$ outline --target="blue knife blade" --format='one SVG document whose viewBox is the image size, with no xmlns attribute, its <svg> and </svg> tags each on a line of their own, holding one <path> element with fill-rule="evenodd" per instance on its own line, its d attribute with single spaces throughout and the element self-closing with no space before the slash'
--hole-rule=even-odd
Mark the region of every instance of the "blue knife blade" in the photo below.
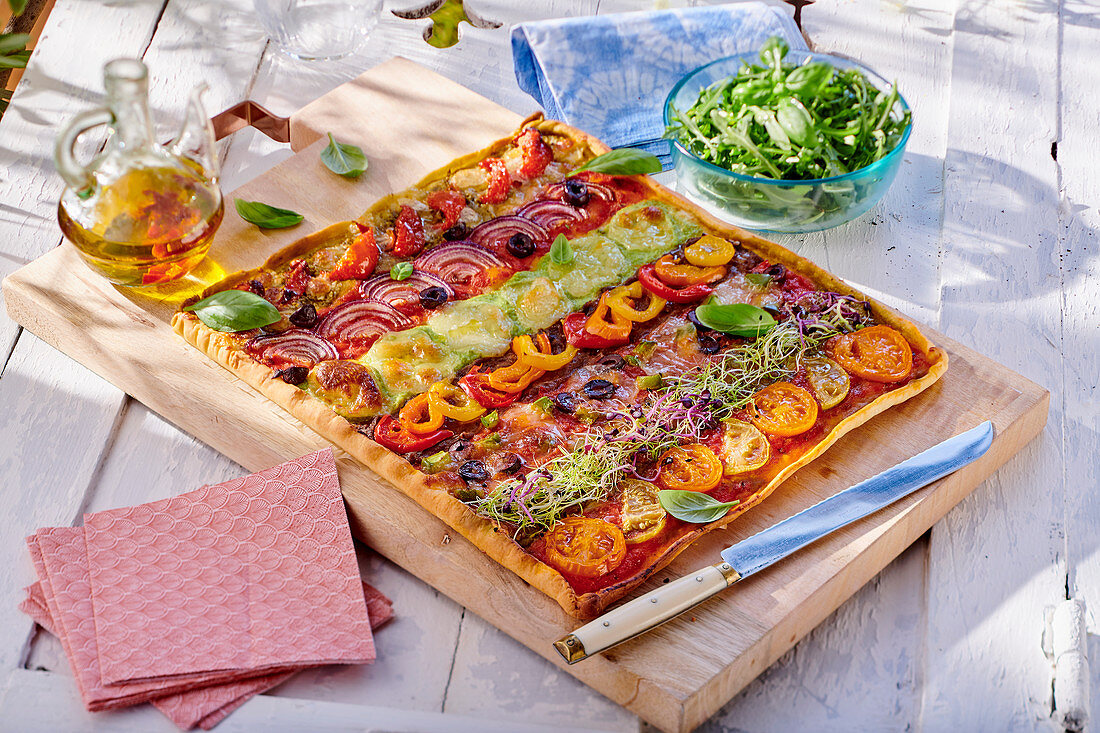
<svg viewBox="0 0 1100 733">
<path fill-rule="evenodd" d="M 768 566 L 841 527 L 875 512 L 969 463 L 984 454 L 991 444 L 994 432 L 991 422 L 987 421 L 978 426 L 951 438 L 876 475 L 836 494 L 722 551 L 720 556 L 744 578 Z"/>
</svg>

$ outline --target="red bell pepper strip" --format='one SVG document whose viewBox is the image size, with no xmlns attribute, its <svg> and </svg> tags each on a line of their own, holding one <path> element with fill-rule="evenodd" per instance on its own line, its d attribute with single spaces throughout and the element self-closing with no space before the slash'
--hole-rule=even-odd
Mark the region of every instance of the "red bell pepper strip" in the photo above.
<svg viewBox="0 0 1100 733">
<path fill-rule="evenodd" d="M 341 259 L 328 275 L 331 280 L 366 279 L 373 274 L 379 258 L 379 251 L 375 241 L 373 230 L 368 227 L 354 239 Z"/>
<path fill-rule="evenodd" d="M 516 136 L 515 142 L 522 155 L 522 161 L 519 173 L 526 178 L 534 178 L 542 174 L 548 165 L 553 159 L 553 153 L 548 144 L 543 140 L 540 132 L 533 128 L 526 128 Z"/>
<path fill-rule="evenodd" d="M 637 275 L 638 280 L 646 290 L 658 297 L 674 303 L 693 303 L 709 297 L 714 291 L 712 287 L 702 283 L 677 289 L 669 286 L 660 280 L 657 275 L 653 264 L 646 264 L 639 269 Z"/>
<path fill-rule="evenodd" d="M 511 187 L 511 176 L 503 160 L 499 158 L 488 158 L 480 162 L 479 167 L 486 171 L 488 178 L 488 187 L 486 191 L 480 198 L 480 203 L 487 204 L 495 204 L 503 202 L 506 198 Z"/>
<path fill-rule="evenodd" d="M 522 390 L 512 393 L 508 393 L 492 388 L 488 382 L 488 373 L 476 371 L 470 372 L 459 380 L 460 385 L 474 401 L 483 407 L 490 409 L 504 407 L 513 403 L 519 396 Z"/>
<path fill-rule="evenodd" d="M 597 349 L 603 349 L 626 344 L 629 340 L 629 335 L 621 339 L 611 339 L 593 334 L 586 329 L 586 323 L 589 317 L 581 311 L 569 315 L 563 321 L 563 329 L 568 343 L 578 348 Z"/>
<path fill-rule="evenodd" d="M 423 223 L 418 214 L 407 205 L 403 205 L 394 223 L 393 237 L 391 252 L 395 257 L 408 257 L 418 254 L 423 248 L 425 244 L 425 237 L 423 227 Z"/>
<path fill-rule="evenodd" d="M 454 432 L 450 430 L 442 429 L 423 435 L 416 435 L 403 426 L 399 419 L 387 415 L 382 418 L 377 425 L 374 432 L 374 438 L 378 443 L 391 450 L 398 453 L 405 453 L 421 451 L 431 447 L 443 440 L 454 436 Z"/>
<path fill-rule="evenodd" d="M 435 229 L 442 231 L 449 229 L 457 223 L 461 212 L 466 204 L 466 199 L 461 193 L 451 190 L 440 190 L 429 194 L 426 199 L 427 204 L 443 216 L 443 220 L 435 225 Z"/>
</svg>

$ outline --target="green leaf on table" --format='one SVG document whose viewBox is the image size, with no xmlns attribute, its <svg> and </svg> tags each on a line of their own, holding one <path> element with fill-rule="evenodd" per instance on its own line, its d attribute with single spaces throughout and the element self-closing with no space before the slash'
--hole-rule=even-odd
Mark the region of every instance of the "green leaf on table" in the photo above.
<svg viewBox="0 0 1100 733">
<path fill-rule="evenodd" d="M 771 313 L 763 309 L 749 304 L 736 303 L 727 305 L 715 304 L 699 305 L 695 310 L 696 319 L 705 326 L 720 332 L 742 337 L 757 337 L 766 333 L 777 324 Z"/>
<path fill-rule="evenodd" d="M 331 133 L 328 133 L 329 143 L 322 151 L 320 155 L 322 161 L 332 172 L 347 178 L 357 178 L 367 169 L 368 161 L 361 148 L 353 145 L 337 142 Z"/>
<path fill-rule="evenodd" d="M 412 262 L 399 262 L 392 266 L 389 272 L 390 278 L 397 281 L 408 279 L 413 274 L 414 266 Z"/>
<path fill-rule="evenodd" d="M 4 33 L 0 35 L 0 54 L 8 54 L 14 51 L 21 51 L 25 49 L 26 45 L 30 40 L 30 35 L 23 33 Z"/>
<path fill-rule="evenodd" d="M 732 507 L 740 503 L 739 501 L 725 502 L 720 502 L 709 495 L 698 491 L 670 490 L 659 490 L 658 495 L 661 506 L 675 518 L 685 522 L 702 524 L 720 519 L 726 515 Z"/>
<path fill-rule="evenodd" d="M 563 234 L 559 234 L 555 239 L 549 251 L 549 256 L 552 263 L 559 265 L 566 265 L 571 263 L 574 258 L 574 253 L 567 239 Z"/>
<path fill-rule="evenodd" d="M 26 8 L 27 4 L 27 0 L 8 0 L 8 4 L 14 17 L 22 14 Z"/>
<path fill-rule="evenodd" d="M 605 153 L 594 158 L 573 171 L 574 174 L 585 171 L 597 172 L 612 175 L 629 175 L 659 173 L 662 169 L 660 161 L 654 154 L 633 148 L 620 148 Z"/>
<path fill-rule="evenodd" d="M 280 229 L 296 225 L 304 219 L 302 215 L 291 210 L 274 207 L 261 202 L 251 202 L 238 198 L 234 200 L 236 209 L 241 218 L 263 229 Z"/>
<path fill-rule="evenodd" d="M 236 332 L 249 330 L 274 323 L 282 319 L 282 315 L 270 302 L 251 292 L 233 289 L 218 292 L 182 309 L 193 313 L 207 326 L 220 332 Z"/>
</svg>

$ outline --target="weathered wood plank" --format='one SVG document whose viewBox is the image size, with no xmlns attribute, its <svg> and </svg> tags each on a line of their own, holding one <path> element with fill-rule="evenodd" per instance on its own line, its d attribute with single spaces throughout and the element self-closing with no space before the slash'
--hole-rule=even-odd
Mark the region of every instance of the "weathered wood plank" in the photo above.
<svg viewBox="0 0 1100 733">
<path fill-rule="evenodd" d="M 1057 123 L 1058 10 L 1049 4 L 1000 7 L 964 0 L 956 14 L 945 186 L 941 328 L 1056 391 L 1055 375 L 1061 374 L 1060 280 L 1056 254 L 1058 218 L 1057 178 L 1050 150 Z M 1050 667 L 1039 646 L 1044 607 L 1065 596 L 1065 574 L 1060 400 L 1054 399 L 1047 430 L 986 484 L 977 490 L 932 531 L 928 584 L 928 626 L 921 723 L 928 730 L 1030 729 L 1049 715 Z"/>
<path fill-rule="evenodd" d="M 1057 241 L 1057 261 L 1061 271 L 1062 297 L 1063 359 L 1056 387 L 1063 409 L 1063 454 L 1062 481 L 1065 488 L 1065 528 L 1069 595 L 1087 602 L 1092 701 L 1100 701 L 1100 650 L 1096 634 L 1100 632 L 1100 554 L 1096 553 L 1100 530 L 1100 465 L 1096 459 L 1100 452 L 1100 258 L 1100 215 L 1095 204 L 1100 200 L 1100 180 L 1096 168 L 1097 121 L 1100 117 L 1100 100 L 1096 93 L 1095 57 L 1100 33 L 1100 14 L 1095 4 L 1074 0 L 1061 3 L 1062 45 L 1060 73 L 1061 89 L 1061 123 L 1056 152 L 1060 178 L 1060 224 Z M 1095 711 L 1091 726 L 1096 726 Z"/>
</svg>

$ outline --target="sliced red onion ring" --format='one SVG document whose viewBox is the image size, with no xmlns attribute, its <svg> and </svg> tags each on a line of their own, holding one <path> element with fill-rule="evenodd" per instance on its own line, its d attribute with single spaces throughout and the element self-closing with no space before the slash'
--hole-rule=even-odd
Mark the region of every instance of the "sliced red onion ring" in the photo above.
<svg viewBox="0 0 1100 733">
<path fill-rule="evenodd" d="M 370 345 L 385 333 L 406 328 L 414 324 L 415 320 L 387 303 L 370 300 L 355 300 L 336 306 L 326 314 L 317 329 L 319 335 L 338 345 L 343 356 L 353 359 L 366 352 Z"/>
<path fill-rule="evenodd" d="M 416 270 L 435 275 L 452 288 L 457 298 L 466 298 L 478 293 L 491 281 L 489 270 L 512 269 L 501 257 L 470 241 L 462 240 L 441 244 L 421 254 L 413 263 Z"/>
<path fill-rule="evenodd" d="M 470 235 L 470 240 L 476 244 L 502 255 L 507 253 L 506 245 L 511 237 L 520 233 L 528 235 L 536 245 L 536 249 L 542 249 L 549 239 L 549 234 L 545 228 L 526 218 L 513 215 L 505 215 L 483 223 L 474 228 Z"/>
<path fill-rule="evenodd" d="M 538 200 L 527 204 L 517 211 L 517 215 L 528 219 L 549 230 L 562 223 L 571 223 L 585 219 L 588 215 L 585 209 L 573 207 L 561 201 L 553 200 Z"/>
<path fill-rule="evenodd" d="M 450 299 L 454 294 L 454 290 L 443 280 L 433 274 L 422 271 L 416 264 L 412 275 L 404 280 L 393 280 L 388 274 L 378 275 L 362 282 L 359 287 L 359 295 L 365 299 L 382 302 L 399 308 L 411 304 L 419 304 L 419 292 L 430 287 L 440 287 L 446 290 Z"/>
<path fill-rule="evenodd" d="M 324 338 L 308 331 L 300 329 L 291 329 L 282 333 L 269 335 L 260 335 L 251 340 L 245 347 L 246 351 L 257 360 L 274 368 L 280 369 L 290 365 L 311 368 L 319 362 L 338 358 L 339 354 L 333 344 Z"/>
<path fill-rule="evenodd" d="M 584 182 L 590 196 L 599 198 L 610 203 L 614 203 L 616 199 L 614 191 L 606 185 L 585 180 Z M 565 193 L 564 182 L 559 182 L 548 187 L 543 194 L 544 198 L 552 199 L 563 200 Z"/>
</svg>

